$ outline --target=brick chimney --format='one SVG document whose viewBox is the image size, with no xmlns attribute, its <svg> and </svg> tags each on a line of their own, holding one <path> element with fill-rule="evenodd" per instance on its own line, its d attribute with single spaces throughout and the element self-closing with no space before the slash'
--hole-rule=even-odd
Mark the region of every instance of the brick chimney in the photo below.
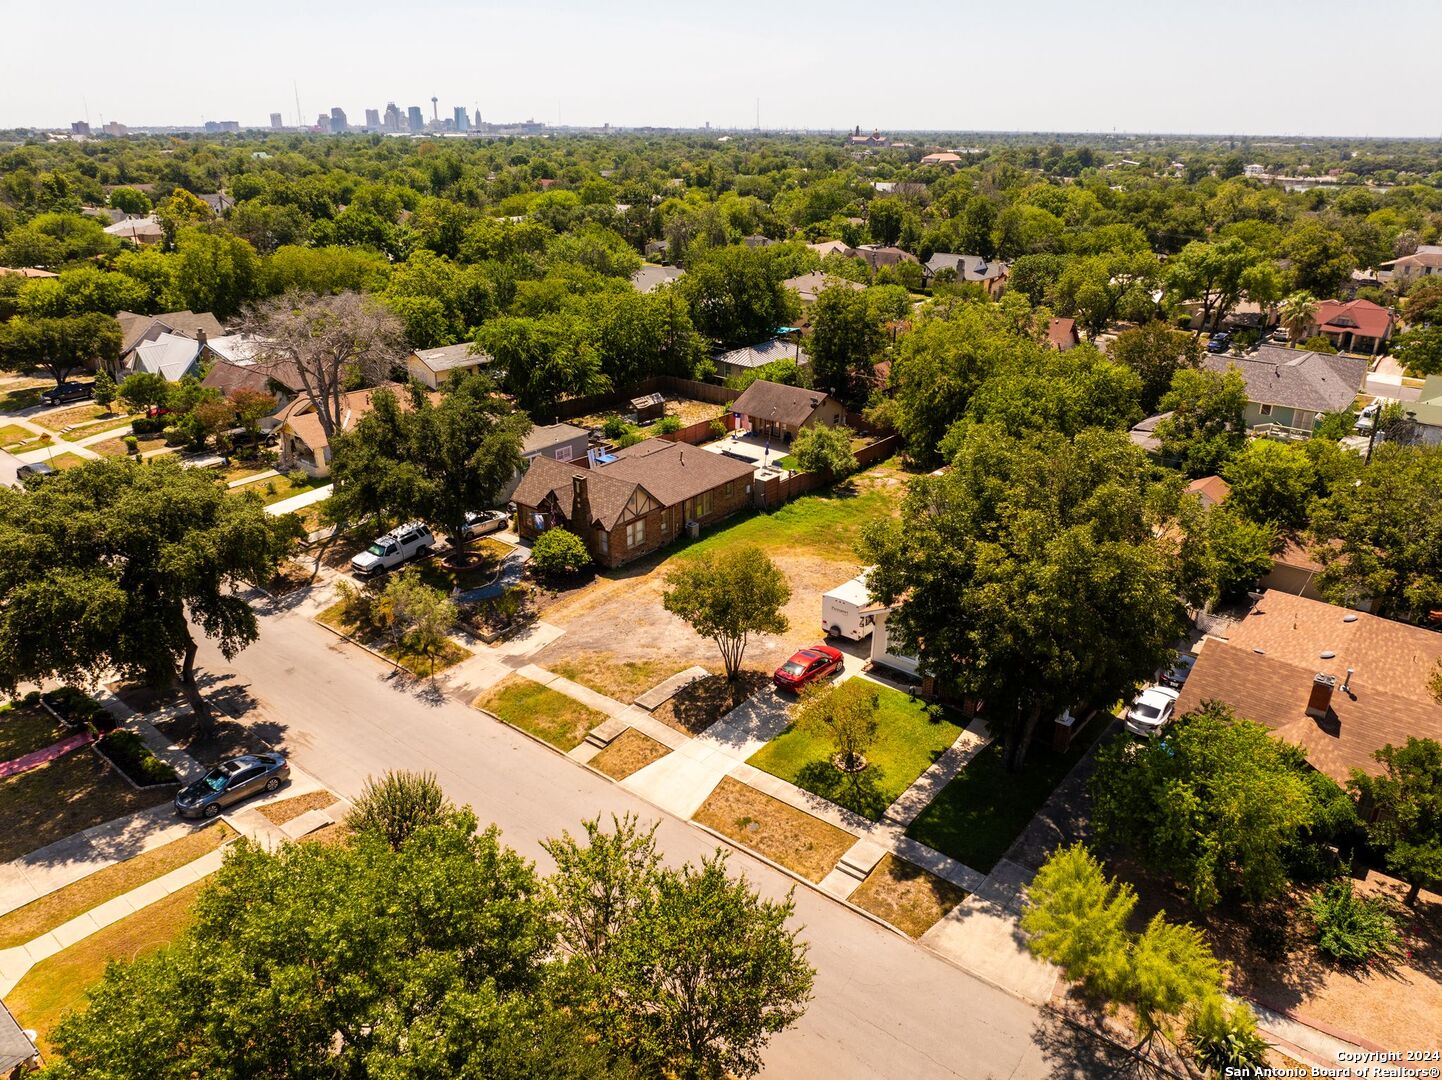
<svg viewBox="0 0 1442 1080">
<path fill-rule="evenodd" d="M 591 505 L 589 500 L 588 479 L 584 474 L 577 473 L 572 476 L 573 494 L 570 518 L 572 525 L 580 529 L 588 529 L 592 521 Z"/>
<path fill-rule="evenodd" d="M 1332 698 L 1337 682 L 1337 676 L 1317 672 L 1314 677 L 1306 709 L 1307 716 L 1320 720 L 1325 720 L 1330 712 Z"/>
<path fill-rule="evenodd" d="M 203 346 L 207 343 L 207 336 L 206 331 L 202 328 L 196 328 L 196 341 Z"/>
</svg>

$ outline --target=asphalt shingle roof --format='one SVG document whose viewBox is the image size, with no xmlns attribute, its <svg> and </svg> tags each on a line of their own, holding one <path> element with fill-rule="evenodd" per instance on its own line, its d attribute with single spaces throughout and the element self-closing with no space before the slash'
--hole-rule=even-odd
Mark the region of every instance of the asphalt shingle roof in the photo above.
<svg viewBox="0 0 1442 1080">
<path fill-rule="evenodd" d="M 1324 412 L 1339 412 L 1351 406 L 1364 381 L 1368 363 L 1364 359 L 1263 346 L 1253 353 L 1240 357 L 1208 354 L 1202 364 L 1208 371 L 1225 372 L 1230 365 L 1236 367 L 1245 378 L 1249 402 Z"/>
<path fill-rule="evenodd" d="M 829 396 L 824 392 L 761 380 L 757 380 L 747 387 L 731 406 L 733 412 L 774 421 L 786 425 L 798 427 L 804 424 Z"/>
</svg>

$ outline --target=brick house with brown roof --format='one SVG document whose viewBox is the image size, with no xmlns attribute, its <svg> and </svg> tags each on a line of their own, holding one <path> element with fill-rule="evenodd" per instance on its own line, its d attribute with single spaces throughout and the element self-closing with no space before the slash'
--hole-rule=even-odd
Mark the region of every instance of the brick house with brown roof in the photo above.
<svg viewBox="0 0 1442 1080">
<path fill-rule="evenodd" d="M 731 411 L 741 416 L 741 427 L 757 435 L 788 441 L 805 427 L 817 425 L 836 426 L 846 423 L 846 410 L 843 404 L 823 391 L 815 390 L 762 380 L 751 383 L 730 406 Z"/>
<path fill-rule="evenodd" d="M 617 451 L 614 460 L 589 468 L 578 462 L 565 463 L 541 456 L 532 461 L 513 496 L 518 534 L 532 541 L 547 529 L 560 526 L 580 536 L 598 565 L 619 567 L 675 541 L 684 534 L 688 522 L 696 522 L 703 528 L 751 505 L 752 464 L 657 438 Z"/>
<path fill-rule="evenodd" d="M 1184 685 L 1176 708 L 1179 716 L 1210 700 L 1224 702 L 1239 716 L 1265 724 L 1279 738 L 1302 748 L 1311 766 L 1344 783 L 1354 767 L 1376 775 L 1381 770 L 1372 753 L 1388 744 L 1401 746 L 1409 736 L 1442 740 L 1442 708 L 1432 699 L 1426 684 L 1442 655 L 1442 635 L 1372 615 L 1269 589 L 1225 638 L 1209 637 Z"/>
</svg>

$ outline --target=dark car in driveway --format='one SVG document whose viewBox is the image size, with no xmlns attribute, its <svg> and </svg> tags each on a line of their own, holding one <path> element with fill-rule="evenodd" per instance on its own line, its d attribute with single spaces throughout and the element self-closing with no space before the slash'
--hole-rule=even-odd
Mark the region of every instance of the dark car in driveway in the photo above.
<svg viewBox="0 0 1442 1080">
<path fill-rule="evenodd" d="M 773 673 L 773 681 L 779 690 L 799 691 L 806 685 L 841 671 L 843 667 L 843 654 L 836 648 L 823 644 L 817 644 L 796 652 Z"/>
<path fill-rule="evenodd" d="M 252 795 L 275 791 L 289 776 L 289 766 L 284 756 L 274 753 L 240 755 L 221 761 L 200 779 L 184 787 L 175 798 L 175 810 L 180 816 L 190 818 L 213 818 L 224 809 Z"/>
<path fill-rule="evenodd" d="M 1212 334 L 1206 345 L 1207 352 L 1214 354 L 1220 354 L 1229 350 L 1232 343 L 1232 336 L 1229 332 L 1223 331 Z"/>
<path fill-rule="evenodd" d="M 40 394 L 41 405 L 52 406 L 82 400 L 90 399 L 93 395 L 93 389 L 90 383 L 65 382 Z"/>
</svg>

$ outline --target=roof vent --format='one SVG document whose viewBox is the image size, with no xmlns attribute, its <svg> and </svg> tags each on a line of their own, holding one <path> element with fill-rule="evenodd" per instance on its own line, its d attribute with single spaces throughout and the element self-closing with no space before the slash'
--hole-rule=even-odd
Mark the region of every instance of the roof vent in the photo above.
<svg viewBox="0 0 1442 1080">
<path fill-rule="evenodd" d="M 1345 623 L 1354 623 L 1358 621 L 1358 617 L 1355 613 L 1344 615 L 1342 621 Z"/>
<path fill-rule="evenodd" d="M 1265 655 L 1265 650 L 1261 648 L 1255 648 L 1251 651 L 1258 655 Z"/>
<path fill-rule="evenodd" d="M 1334 650 L 1325 650 L 1320 653 L 1320 659 L 1330 659 L 1335 658 L 1336 654 Z"/>
</svg>

